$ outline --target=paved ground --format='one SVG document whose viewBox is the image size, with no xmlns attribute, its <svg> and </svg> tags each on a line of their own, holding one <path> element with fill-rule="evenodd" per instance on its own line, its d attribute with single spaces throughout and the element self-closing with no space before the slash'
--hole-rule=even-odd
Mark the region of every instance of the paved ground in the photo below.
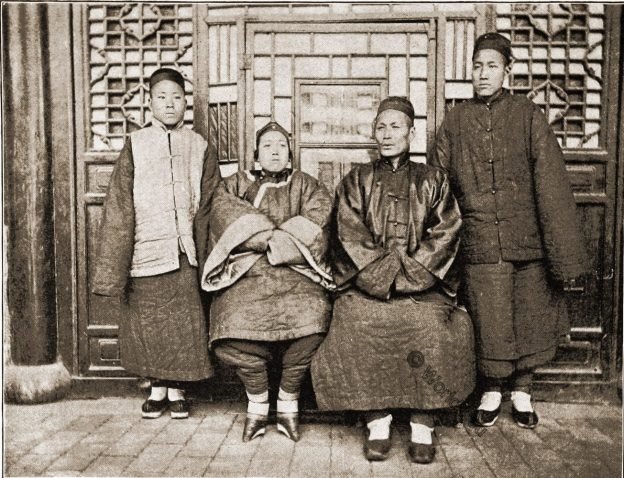
<svg viewBox="0 0 624 478">
<path fill-rule="evenodd" d="M 619 477 L 622 451 L 621 407 L 602 405 L 538 403 L 536 408 L 540 416 L 540 425 L 533 431 L 517 428 L 509 416 L 509 402 L 504 404 L 503 414 L 493 428 L 478 429 L 466 424 L 455 427 L 437 427 L 437 460 L 429 465 L 416 465 L 409 462 L 406 451 L 409 427 L 407 423 L 398 423 L 394 430 L 392 455 L 386 462 L 369 464 L 362 455 L 362 426 L 326 422 L 302 424 L 302 440 L 295 444 L 270 427 L 266 436 L 247 443 L 240 442 L 245 410 L 242 403 L 195 403 L 191 417 L 186 420 L 173 420 L 165 416 L 155 420 L 142 420 L 139 414 L 141 398 L 104 398 L 96 400 L 76 400 L 29 406 L 6 405 L 4 427 L 4 475 L 9 476 L 257 476 L 270 477 L 365 476 L 477 478 L 500 477 Z"/>
</svg>

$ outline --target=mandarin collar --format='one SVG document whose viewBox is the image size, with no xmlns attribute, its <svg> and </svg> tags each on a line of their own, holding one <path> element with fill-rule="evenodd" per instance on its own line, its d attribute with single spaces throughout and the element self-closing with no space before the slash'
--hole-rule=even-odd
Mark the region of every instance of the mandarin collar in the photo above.
<svg viewBox="0 0 624 478">
<path fill-rule="evenodd" d="M 396 170 L 400 170 L 409 164 L 409 151 L 399 158 Z M 381 168 L 386 169 L 395 170 L 391 162 L 388 158 L 380 157 L 378 162 Z"/>
<path fill-rule="evenodd" d="M 252 171 L 253 175 L 257 177 L 258 179 L 263 180 L 270 180 L 283 181 L 287 180 L 291 173 L 293 169 L 287 168 L 278 172 L 274 172 L 268 171 L 264 169 L 257 169 Z"/>
<path fill-rule="evenodd" d="M 475 99 L 479 102 L 483 103 L 487 106 L 490 106 L 495 103 L 500 101 L 510 95 L 510 91 L 504 88 L 500 88 L 502 89 L 487 99 L 482 98 L 475 94 Z"/>
<path fill-rule="evenodd" d="M 169 129 L 165 124 L 153 117 L 151 121 L 152 125 L 161 130 L 162 130 L 166 132 L 171 131 L 178 130 L 183 127 L 184 121 L 184 119 L 180 120 L 174 127 Z"/>
</svg>

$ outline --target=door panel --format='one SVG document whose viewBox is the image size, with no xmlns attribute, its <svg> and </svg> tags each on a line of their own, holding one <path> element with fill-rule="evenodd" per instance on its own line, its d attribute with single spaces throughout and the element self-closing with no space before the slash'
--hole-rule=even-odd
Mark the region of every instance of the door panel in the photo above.
<svg viewBox="0 0 624 478">
<path fill-rule="evenodd" d="M 571 342 L 562 344 L 553 362 L 540 370 L 542 379 L 575 382 L 609 380 L 610 361 L 614 358 L 611 351 L 612 335 L 615 330 L 615 320 L 613 310 L 613 269 L 615 257 L 614 246 L 617 130 L 619 31 L 621 8 L 598 4 L 539 4 L 507 4 L 496 6 L 496 24 L 499 31 L 511 38 L 514 58 L 510 86 L 514 93 L 527 95 L 543 109 L 563 149 L 569 178 L 578 207 L 578 214 L 591 266 L 591 274 L 584 290 L 570 291 L 566 296 L 572 328 Z"/>
</svg>

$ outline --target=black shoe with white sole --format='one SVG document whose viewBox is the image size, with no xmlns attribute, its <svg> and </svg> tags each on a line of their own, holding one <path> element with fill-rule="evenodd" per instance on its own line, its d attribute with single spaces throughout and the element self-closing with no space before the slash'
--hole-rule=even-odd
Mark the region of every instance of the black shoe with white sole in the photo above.
<svg viewBox="0 0 624 478">
<path fill-rule="evenodd" d="M 168 407 L 169 403 L 167 398 L 161 400 L 157 400 L 147 399 L 142 405 L 142 417 L 151 419 L 160 417 Z"/>
<path fill-rule="evenodd" d="M 171 418 L 178 419 L 183 419 L 188 418 L 189 414 L 189 407 L 188 402 L 184 399 L 180 399 L 182 400 L 177 400 L 170 402 L 170 407 Z"/>
<path fill-rule="evenodd" d="M 493 411 L 489 411 L 481 409 L 477 409 L 475 413 L 473 421 L 475 425 L 482 427 L 489 427 L 493 425 L 496 421 L 500 413 L 501 408 L 500 406 Z"/>
<path fill-rule="evenodd" d="M 512 416 L 517 425 L 523 428 L 531 429 L 535 428 L 538 423 L 538 418 L 537 414 L 533 411 L 529 412 L 519 412 L 512 404 Z"/>
</svg>

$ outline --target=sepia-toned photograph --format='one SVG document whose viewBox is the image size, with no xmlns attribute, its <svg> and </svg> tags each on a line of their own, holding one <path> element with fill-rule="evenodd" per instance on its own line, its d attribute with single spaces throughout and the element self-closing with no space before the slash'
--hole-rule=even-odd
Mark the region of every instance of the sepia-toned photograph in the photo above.
<svg viewBox="0 0 624 478">
<path fill-rule="evenodd" d="M 220 477 L 618 478 L 623 474 L 622 423 L 624 143 L 624 3 L 547 3 L 362 1 L 104 2 L 3 1 L 1 7 L 2 275 L 2 475 L 9 477 Z"/>
</svg>

